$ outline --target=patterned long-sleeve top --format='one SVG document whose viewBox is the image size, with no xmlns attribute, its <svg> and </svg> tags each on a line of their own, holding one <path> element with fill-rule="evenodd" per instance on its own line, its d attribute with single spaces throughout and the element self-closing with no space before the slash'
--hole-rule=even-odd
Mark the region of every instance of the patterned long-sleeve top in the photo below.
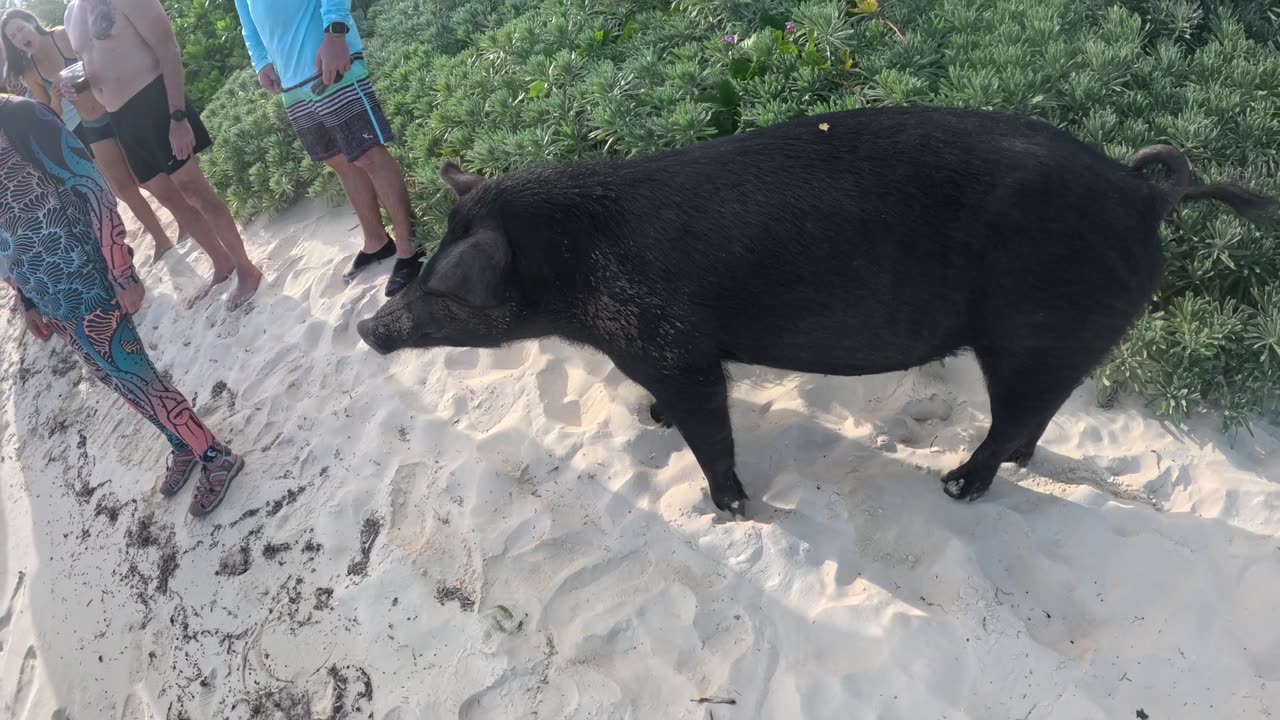
<svg viewBox="0 0 1280 720">
<path fill-rule="evenodd" d="M 113 301 L 117 289 L 126 290 L 138 282 L 123 221 L 117 210 L 116 200 L 85 148 L 56 114 L 36 101 L 0 94 L 0 277 L 15 285 L 25 305 L 48 317 L 73 323 Z"/>
</svg>

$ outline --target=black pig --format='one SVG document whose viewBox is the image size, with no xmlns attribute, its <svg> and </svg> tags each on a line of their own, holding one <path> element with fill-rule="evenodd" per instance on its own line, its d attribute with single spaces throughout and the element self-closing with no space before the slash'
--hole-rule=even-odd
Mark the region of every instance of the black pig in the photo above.
<svg viewBox="0 0 1280 720">
<path fill-rule="evenodd" d="M 1196 185 L 1184 154 L 1169 146 L 1144 147 L 1125 166 L 1044 122 L 1005 113 L 920 107 L 855 110 L 812 116 L 639 159 L 548 165 L 485 180 L 448 164 L 441 175 L 458 197 L 439 249 L 414 285 L 357 325 L 361 338 L 380 354 L 411 347 L 456 346 L 494 347 L 522 339 L 556 336 L 600 350 L 654 396 L 653 416 L 678 427 L 706 475 L 715 506 L 742 515 L 747 497 L 736 474 L 723 363 L 743 363 L 809 373 L 853 376 L 903 370 L 971 348 L 984 371 L 993 414 L 990 432 L 968 460 L 942 478 L 948 496 L 973 500 L 987 491 L 1001 462 L 1027 463 L 1049 421 L 1072 392 L 1118 342 L 1152 297 L 1162 272 L 1161 220 L 1182 200 L 1219 200 L 1256 221 L 1275 209 L 1275 200 L 1230 184 Z M 1158 184 L 1140 172 L 1163 164 L 1169 178 Z"/>
</svg>

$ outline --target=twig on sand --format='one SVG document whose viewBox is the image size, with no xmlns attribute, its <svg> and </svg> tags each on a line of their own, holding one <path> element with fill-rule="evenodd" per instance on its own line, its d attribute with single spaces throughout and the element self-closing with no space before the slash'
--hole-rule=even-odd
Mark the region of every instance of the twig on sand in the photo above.
<svg viewBox="0 0 1280 720">
<path fill-rule="evenodd" d="M 699 704 L 713 704 L 736 705 L 736 699 L 724 697 L 704 697 L 690 701 Z"/>
<path fill-rule="evenodd" d="M 1027 713 L 1021 720 L 1028 720 L 1033 712 L 1038 706 L 1038 702 L 1031 707 Z"/>
</svg>

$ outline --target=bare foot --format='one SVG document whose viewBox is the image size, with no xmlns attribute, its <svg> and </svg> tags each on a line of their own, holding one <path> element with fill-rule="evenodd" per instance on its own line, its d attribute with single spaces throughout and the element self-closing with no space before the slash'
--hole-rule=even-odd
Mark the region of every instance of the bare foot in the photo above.
<svg viewBox="0 0 1280 720">
<path fill-rule="evenodd" d="M 227 310 L 234 311 L 241 307 L 256 293 L 263 278 L 263 273 L 254 267 L 252 275 L 245 276 L 237 271 L 238 280 L 236 289 L 227 301 Z"/>
<path fill-rule="evenodd" d="M 186 308 L 191 310 L 197 304 L 204 300 L 213 290 L 218 285 L 228 280 L 231 276 L 231 271 L 221 274 L 215 273 L 214 277 L 199 291 L 187 301 Z"/>
</svg>

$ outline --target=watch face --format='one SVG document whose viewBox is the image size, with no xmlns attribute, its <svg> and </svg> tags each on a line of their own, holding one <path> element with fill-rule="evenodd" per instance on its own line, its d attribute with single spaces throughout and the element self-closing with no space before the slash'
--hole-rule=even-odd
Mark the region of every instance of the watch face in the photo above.
<svg viewBox="0 0 1280 720">
<path fill-rule="evenodd" d="M 347 34 L 349 29 L 345 23 L 339 22 L 335 22 L 330 24 L 328 31 L 333 34 Z"/>
</svg>

